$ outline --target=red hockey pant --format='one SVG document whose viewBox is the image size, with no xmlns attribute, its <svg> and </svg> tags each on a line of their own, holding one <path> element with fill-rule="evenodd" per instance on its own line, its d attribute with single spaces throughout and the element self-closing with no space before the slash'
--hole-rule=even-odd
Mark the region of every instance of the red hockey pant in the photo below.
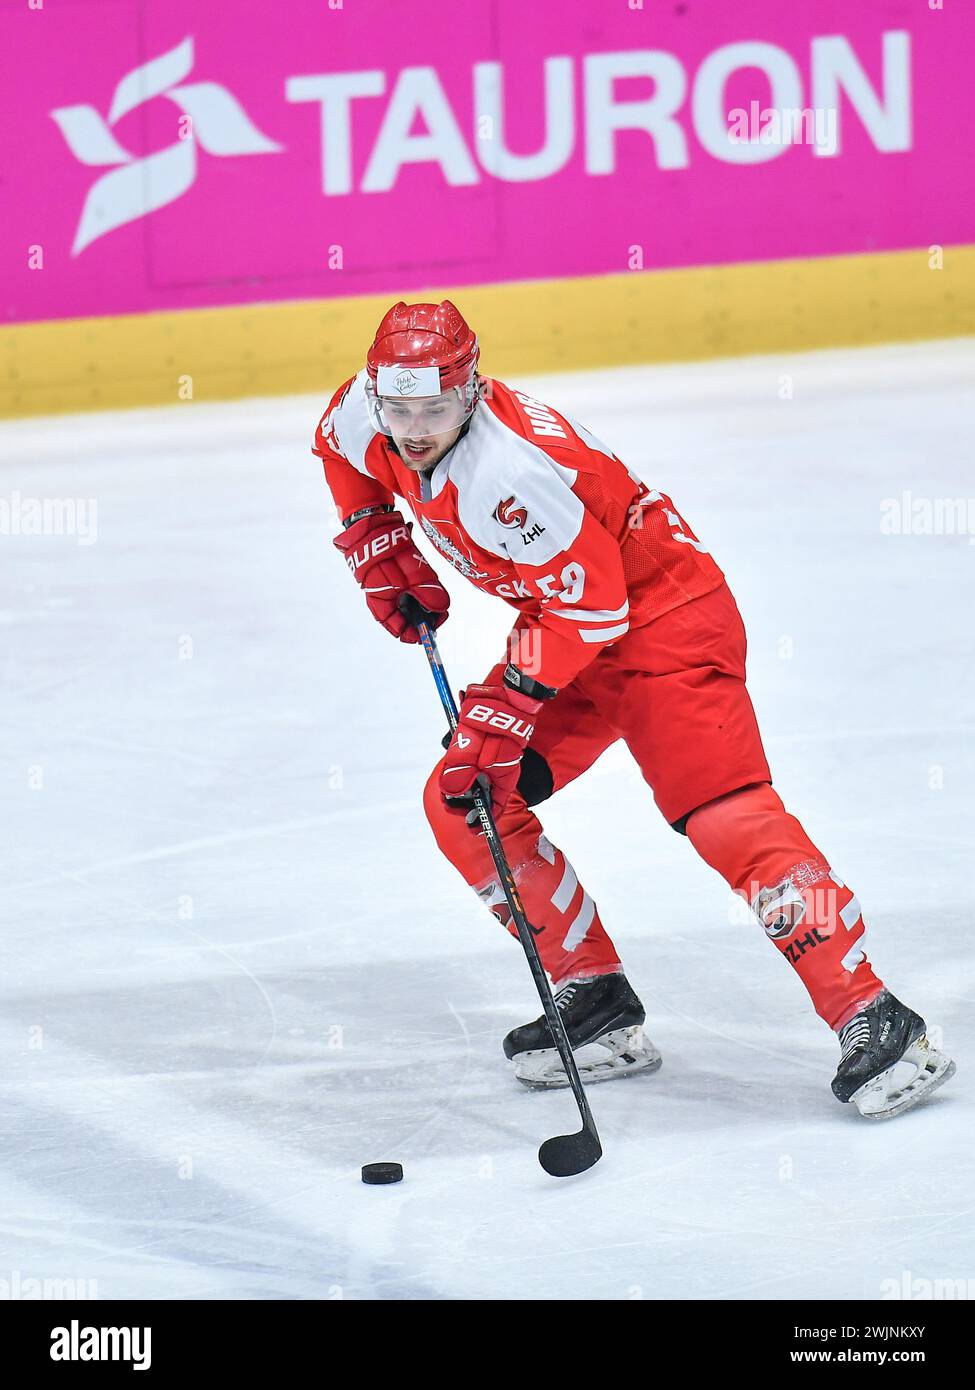
<svg viewBox="0 0 975 1390">
<path fill-rule="evenodd" d="M 530 747 L 549 766 L 555 791 L 585 772 L 615 740 L 624 739 L 667 821 L 684 830 L 699 854 L 751 905 L 765 932 L 798 973 L 819 1015 L 836 1029 L 883 988 L 863 954 L 864 926 L 858 902 L 771 787 L 771 777 L 745 681 L 745 632 L 731 592 L 723 585 L 710 594 L 684 604 L 604 649 L 576 680 L 543 706 Z M 553 983 L 621 969 L 619 958 L 594 905 L 564 853 L 550 842 L 522 794 L 511 798 L 498 824 L 544 964 Z M 426 786 L 425 808 L 440 849 L 510 931 L 508 912 L 483 837 L 470 829 L 462 815 L 447 810 L 438 791 L 439 763 Z M 502 665 L 488 679 L 501 679 Z"/>
</svg>

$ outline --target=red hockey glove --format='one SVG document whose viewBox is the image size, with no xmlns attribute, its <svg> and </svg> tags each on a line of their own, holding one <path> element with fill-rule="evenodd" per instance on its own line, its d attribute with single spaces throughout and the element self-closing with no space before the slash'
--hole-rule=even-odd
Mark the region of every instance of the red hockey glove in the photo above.
<svg viewBox="0 0 975 1390">
<path fill-rule="evenodd" d="M 471 809 L 473 784 L 483 774 L 490 783 L 493 809 L 496 815 L 502 812 L 518 782 L 522 756 L 534 732 L 534 718 L 543 703 L 503 684 L 469 686 L 463 694 L 458 723 L 446 753 L 439 784 L 446 805 L 452 810 L 467 812 Z"/>
<path fill-rule="evenodd" d="M 411 538 L 411 527 L 397 511 L 383 511 L 369 514 L 359 519 L 335 539 L 334 544 L 344 555 L 350 571 L 365 592 L 368 606 L 374 617 L 399 640 L 416 644 L 419 640 L 415 626 L 407 620 L 397 605 L 402 596 L 411 595 L 425 610 L 433 627 L 439 627 L 448 617 L 449 595 L 430 566 L 415 548 Z"/>
</svg>

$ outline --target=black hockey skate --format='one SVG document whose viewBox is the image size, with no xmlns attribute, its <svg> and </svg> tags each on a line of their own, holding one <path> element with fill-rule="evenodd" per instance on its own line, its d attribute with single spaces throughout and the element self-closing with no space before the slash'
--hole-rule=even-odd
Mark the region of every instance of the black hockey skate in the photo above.
<svg viewBox="0 0 975 1390">
<path fill-rule="evenodd" d="M 555 1002 L 564 1023 L 583 1083 L 612 1079 L 640 1071 L 654 1071 L 661 1066 L 662 1057 L 641 1031 L 646 1012 L 623 974 L 615 973 L 564 982 L 556 991 Z M 538 1089 L 564 1087 L 569 1083 L 545 1016 L 513 1030 L 505 1037 L 503 1045 L 506 1057 L 513 1062 L 516 1077 L 526 1085 Z"/>
<path fill-rule="evenodd" d="M 889 1118 L 911 1107 L 951 1077 L 955 1070 L 954 1062 L 931 1046 L 927 1038 L 925 1021 L 884 989 L 874 1000 L 852 1018 L 840 1031 L 841 1061 L 832 1085 L 833 1094 L 842 1102 L 853 1102 L 863 1116 L 873 1119 Z"/>
</svg>

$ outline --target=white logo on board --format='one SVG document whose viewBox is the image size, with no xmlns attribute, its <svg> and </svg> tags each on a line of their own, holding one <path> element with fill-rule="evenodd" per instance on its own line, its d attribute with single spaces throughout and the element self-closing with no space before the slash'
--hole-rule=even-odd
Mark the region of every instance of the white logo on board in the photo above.
<svg viewBox="0 0 975 1390">
<path fill-rule="evenodd" d="M 92 106 L 83 104 L 57 108 L 50 113 L 75 157 L 86 166 L 117 166 L 96 180 L 87 194 L 72 249 L 74 257 L 99 237 L 175 201 L 194 184 L 197 168 L 196 144 L 208 154 L 220 157 L 280 152 L 283 147 L 264 135 L 253 123 L 233 95 L 215 82 L 182 83 L 194 64 L 193 38 L 188 36 L 180 45 L 126 74 L 117 84 L 107 120 Z M 111 128 L 125 115 L 157 96 L 167 97 L 181 110 L 180 136 L 172 146 L 142 158 L 133 157 L 117 140 Z"/>
</svg>

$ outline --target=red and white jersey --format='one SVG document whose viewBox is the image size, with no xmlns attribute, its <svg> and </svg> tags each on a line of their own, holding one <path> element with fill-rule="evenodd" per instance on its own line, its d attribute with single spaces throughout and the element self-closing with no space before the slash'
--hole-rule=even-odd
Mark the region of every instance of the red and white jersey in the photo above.
<svg viewBox="0 0 975 1390">
<path fill-rule="evenodd" d="M 407 468 L 384 435 L 374 430 L 366 409 L 364 370 L 337 391 L 318 426 L 312 449 L 323 461 L 328 484 L 342 518 L 372 504 L 404 499 L 430 541 L 467 579 L 521 611 L 517 625 L 528 662 L 516 662 L 534 678 L 557 689 L 565 686 L 606 646 L 671 609 L 713 590 L 724 581 L 720 570 L 668 499 L 636 478 L 605 444 L 576 422 L 523 393 L 488 379 L 465 434 L 427 476 Z"/>
</svg>

